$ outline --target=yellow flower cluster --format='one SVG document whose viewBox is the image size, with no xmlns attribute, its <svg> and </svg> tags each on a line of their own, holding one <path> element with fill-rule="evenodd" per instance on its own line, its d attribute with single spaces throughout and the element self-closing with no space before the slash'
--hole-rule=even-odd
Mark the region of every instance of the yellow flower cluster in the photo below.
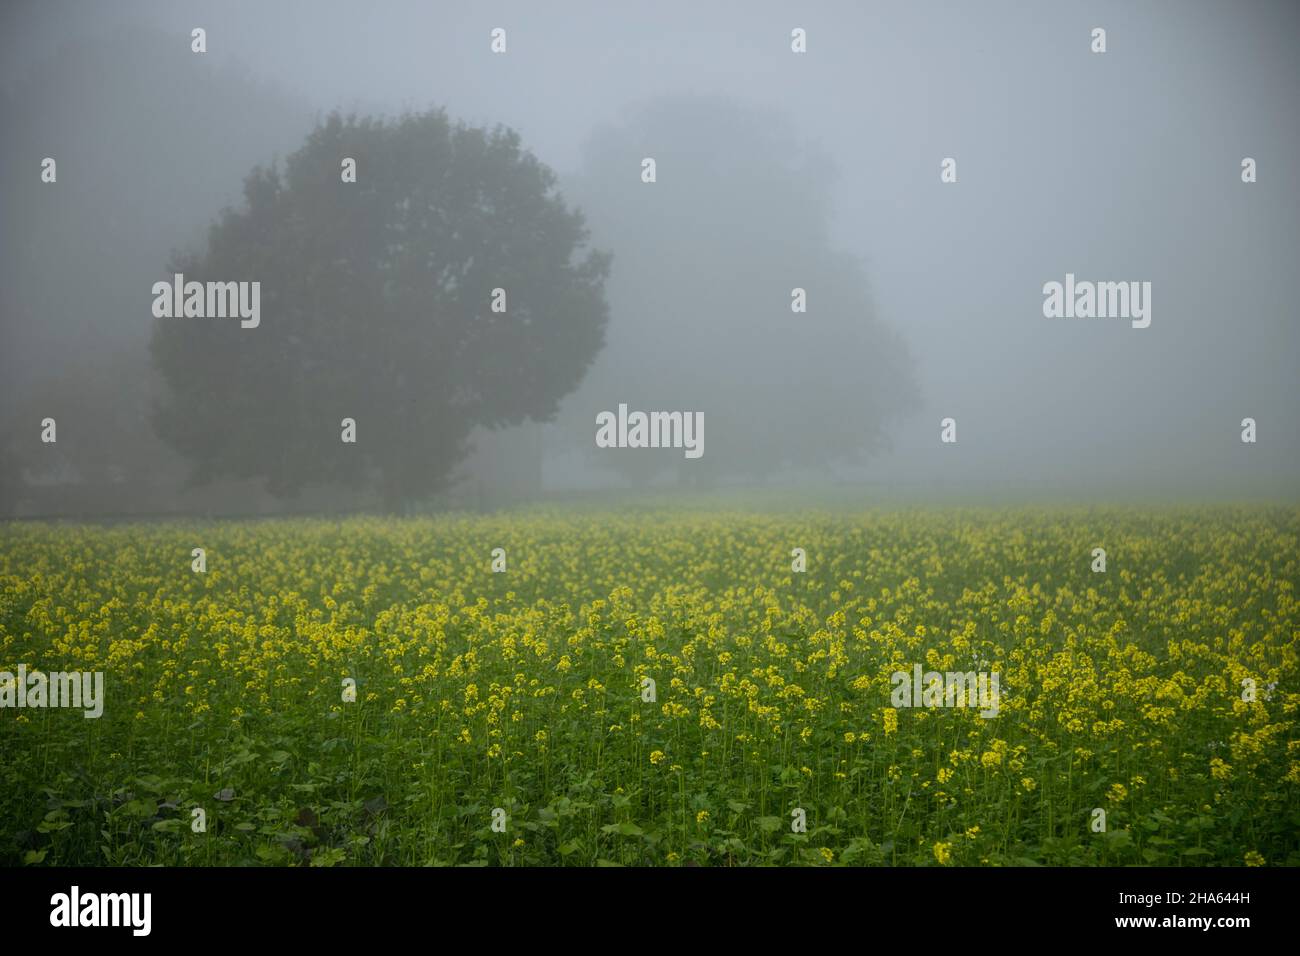
<svg viewBox="0 0 1300 956">
<path fill-rule="evenodd" d="M 11 795 L 0 831 L 34 830 L 50 786 L 89 801 L 161 776 L 176 795 L 211 802 L 212 780 L 236 790 L 249 827 L 214 832 L 230 860 L 258 859 L 259 841 L 307 803 L 326 809 L 383 790 L 389 850 L 410 861 L 467 862 L 490 833 L 477 808 L 512 807 L 509 818 L 542 827 L 515 851 L 536 862 L 650 861 L 967 863 L 989 861 L 1222 863 L 1296 860 L 1300 751 L 1296 739 L 1300 650 L 1300 511 L 1244 507 L 1170 510 L 1046 509 L 777 514 L 678 511 L 624 514 L 553 510 L 485 516 L 74 527 L 16 523 L 0 528 L 0 666 L 106 672 L 106 712 L 90 734 L 80 715 L 0 710 L 0 788 Z M 973 708 L 893 705 L 890 676 L 914 668 L 1000 675 L 1000 710 L 989 720 Z M 52 781 L 36 767 L 83 766 L 95 786 Z M 823 842 L 815 848 L 789 832 L 789 812 L 800 807 Z M 99 863 L 95 835 L 49 862 Z M 1108 814 L 1105 840 L 1086 824 L 1097 807 Z M 491 572 L 492 548 L 508 551 L 507 572 Z M 1091 570 L 1093 548 L 1107 548 L 1108 570 Z M 193 547 L 205 548 L 207 571 L 190 570 Z M 807 571 L 791 570 L 793 547 L 806 550 Z M 148 849 L 138 859 L 170 859 L 165 849 Z"/>
</svg>

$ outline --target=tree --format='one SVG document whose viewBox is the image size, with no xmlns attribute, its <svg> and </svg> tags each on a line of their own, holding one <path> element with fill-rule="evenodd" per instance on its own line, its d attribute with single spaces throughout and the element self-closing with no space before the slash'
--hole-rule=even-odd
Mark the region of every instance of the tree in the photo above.
<svg viewBox="0 0 1300 956">
<path fill-rule="evenodd" d="M 831 241 L 833 168 L 818 151 L 806 148 L 781 117 L 722 99 L 687 95 L 655 100 L 618 125 L 599 128 L 591 138 L 580 173 L 569 185 L 587 213 L 593 234 L 619 250 L 619 262 L 608 287 L 613 313 L 607 346 L 579 391 L 565 403 L 566 430 L 585 448 L 594 449 L 595 415 L 626 401 L 630 409 L 702 411 L 706 422 L 704 457 L 686 462 L 680 450 L 647 449 L 594 454 L 633 481 L 670 469 L 687 478 L 759 477 L 783 468 L 817 469 L 836 462 L 858 462 L 887 444 L 888 427 L 918 401 L 911 357 L 898 334 L 876 316 L 863 267 Z M 641 183 L 639 175 L 645 157 L 656 159 L 656 183 Z M 794 288 L 806 292 L 807 312 L 792 311 Z"/>
<path fill-rule="evenodd" d="M 487 131 L 452 122 L 440 110 L 388 120 L 330 115 L 279 168 L 256 168 L 245 181 L 245 208 L 226 211 L 212 227 L 203 253 L 176 256 L 170 270 L 198 282 L 259 281 L 261 318 L 257 328 L 242 328 L 239 319 L 159 318 L 155 323 L 151 350 L 171 394 L 155 415 L 159 434 L 192 461 L 198 479 L 262 476 L 277 495 L 292 494 L 310 482 L 377 482 L 390 509 L 441 488 L 466 451 L 471 429 L 548 420 L 602 347 L 608 309 L 602 292 L 611 257 L 589 248 L 582 214 L 568 208 L 551 171 L 521 147 L 517 133 L 500 127 Z M 340 440 L 344 417 L 356 421 L 356 444 Z M 344 159 L 356 160 L 356 182 L 343 182 Z"/>
</svg>

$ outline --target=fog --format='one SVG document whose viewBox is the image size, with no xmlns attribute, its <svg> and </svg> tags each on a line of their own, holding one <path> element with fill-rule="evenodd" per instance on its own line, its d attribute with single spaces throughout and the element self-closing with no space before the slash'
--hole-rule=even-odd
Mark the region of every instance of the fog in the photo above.
<svg viewBox="0 0 1300 956">
<path fill-rule="evenodd" d="M 212 455 L 201 466 L 154 424 L 191 372 L 159 373 L 155 327 L 173 349 L 203 349 L 233 444 L 260 448 L 239 423 L 277 414 L 275 428 L 338 430 L 353 406 L 282 408 L 273 391 L 242 404 L 220 392 L 226 363 L 287 354 L 312 334 L 277 331 L 277 314 L 314 308 L 246 268 L 207 279 L 266 281 L 260 325 L 199 346 L 201 318 L 155 318 L 151 288 L 178 262 L 244 263 L 263 240 L 252 217 L 239 250 L 217 253 L 209 228 L 241 204 L 253 167 L 285 163 L 333 113 L 391 120 L 437 108 L 470 127 L 507 127 L 554 176 L 556 193 L 584 215 L 589 235 L 577 253 L 610 257 L 602 307 L 541 292 L 545 277 L 501 254 L 526 315 L 496 332 L 530 337 L 518 363 L 486 372 L 503 340 L 485 333 L 428 376 L 459 376 L 446 407 L 476 409 L 464 423 L 476 452 L 458 460 L 459 428 L 445 431 L 451 479 L 427 490 L 452 506 L 597 489 L 838 487 L 932 499 L 1026 495 L 1114 499 L 1293 497 L 1300 486 L 1300 323 L 1292 284 L 1300 254 L 1300 9 L 1292 3 L 612 3 L 70 2 L 8 3 L 0 14 L 0 210 L 0 453 L 6 458 L 0 510 L 12 514 L 364 508 L 381 502 L 370 483 L 383 456 L 352 468 L 306 442 L 305 488 L 272 504 L 258 467 Z M 599 414 L 628 409 L 702 415 L 703 451 L 598 447 Z M 1149 283 L 1149 326 L 1127 317 L 1045 317 L 1045 283 Z M 357 422 L 358 442 L 420 443 L 396 393 L 384 392 Z M 346 268 L 329 274 L 358 319 L 344 350 L 358 354 L 391 326 L 365 327 L 366 294 Z M 380 159 L 359 162 L 355 203 L 328 222 L 360 221 Z M 419 378 L 418 350 L 452 354 L 417 327 L 401 382 Z M 568 301 L 591 306 L 591 328 L 567 322 Z M 41 441 L 44 419 L 57 420 L 57 444 Z M 433 459 L 407 463 L 432 477 L 443 465 Z M 206 53 L 191 51 L 193 28 L 206 30 Z M 57 181 L 42 181 L 44 158 L 57 159 Z M 1243 158 L 1255 160 L 1258 181 L 1242 182 Z M 506 30 L 506 52 L 492 52 L 493 29 Z M 794 29 L 806 30 L 806 53 L 791 50 Z M 940 181 L 946 158 L 955 159 L 956 182 Z M 1093 52 L 1095 27 L 1105 28 L 1105 53 Z M 805 291 L 806 312 L 792 309 L 793 289 Z M 603 313 L 598 345 L 580 355 Z M 1245 418 L 1255 420 L 1255 442 L 1242 441 Z"/>
</svg>

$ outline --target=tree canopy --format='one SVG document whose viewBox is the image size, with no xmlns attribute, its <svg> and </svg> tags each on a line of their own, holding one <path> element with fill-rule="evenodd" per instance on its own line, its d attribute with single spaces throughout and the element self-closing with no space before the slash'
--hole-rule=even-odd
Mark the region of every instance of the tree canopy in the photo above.
<svg viewBox="0 0 1300 956">
<path fill-rule="evenodd" d="M 611 256 L 588 247 L 583 216 L 556 191 L 554 173 L 526 150 L 513 130 L 471 128 L 438 110 L 391 120 L 330 115 L 282 165 L 255 168 L 245 181 L 245 206 L 224 212 L 210 229 L 205 250 L 174 256 L 169 270 L 191 282 L 260 282 L 260 323 L 245 329 L 237 318 L 156 318 L 150 347 L 169 394 L 156 408 L 155 427 L 194 467 L 195 479 L 264 477 L 270 490 L 283 496 L 314 482 L 376 483 L 390 506 L 439 490 L 466 451 L 471 429 L 549 420 L 603 345 L 608 309 L 603 292 Z M 341 440 L 341 421 L 355 420 L 355 445 Z M 355 161 L 355 182 L 345 181 L 345 160 Z"/>
<path fill-rule="evenodd" d="M 608 345 L 578 392 L 565 405 L 566 430 L 589 449 L 595 414 L 626 401 L 631 408 L 700 411 L 705 415 L 708 450 L 698 461 L 684 460 L 681 450 L 648 449 L 614 454 L 595 452 L 597 459 L 636 481 L 673 469 L 682 477 L 751 479 L 783 468 L 816 469 L 835 463 L 858 463 L 887 445 L 889 425 L 913 411 L 919 398 L 911 357 L 900 335 L 877 315 L 862 264 L 837 248 L 832 236 L 834 167 L 822 153 L 808 148 L 781 117 L 725 99 L 685 95 L 653 101 L 618 124 L 600 127 L 591 138 L 581 171 L 571 184 L 598 239 L 619 249 L 619 266 L 608 287 L 613 311 Z M 657 182 L 644 184 L 636 179 L 644 156 L 657 161 Z M 807 311 L 794 311 L 794 290 L 803 290 Z"/>
</svg>

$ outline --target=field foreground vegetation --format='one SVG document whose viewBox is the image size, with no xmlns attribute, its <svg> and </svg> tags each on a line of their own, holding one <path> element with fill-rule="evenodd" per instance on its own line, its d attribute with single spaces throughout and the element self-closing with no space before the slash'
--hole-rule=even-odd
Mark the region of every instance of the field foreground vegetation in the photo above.
<svg viewBox="0 0 1300 956">
<path fill-rule="evenodd" d="M 1080 865 L 1293 865 L 1300 861 L 1300 742 L 1296 734 L 1300 509 L 1257 507 L 954 509 L 800 513 L 538 510 L 489 516 L 74 526 L 21 523 L 0 526 L 0 670 L 104 672 L 104 714 L 88 720 L 77 709 L 0 708 L 0 862 L 14 864 Z M 922 669 L 999 674 L 998 716 L 963 707 L 894 707 L 892 674 Z M 806 551 L 807 572 L 792 572 L 794 548 Z M 504 548 L 506 571 L 492 572 L 493 548 Z M 204 548 L 206 571 L 193 571 L 193 548 Z M 1094 571 L 1094 548 L 1106 549 L 1106 571 Z"/>
</svg>

